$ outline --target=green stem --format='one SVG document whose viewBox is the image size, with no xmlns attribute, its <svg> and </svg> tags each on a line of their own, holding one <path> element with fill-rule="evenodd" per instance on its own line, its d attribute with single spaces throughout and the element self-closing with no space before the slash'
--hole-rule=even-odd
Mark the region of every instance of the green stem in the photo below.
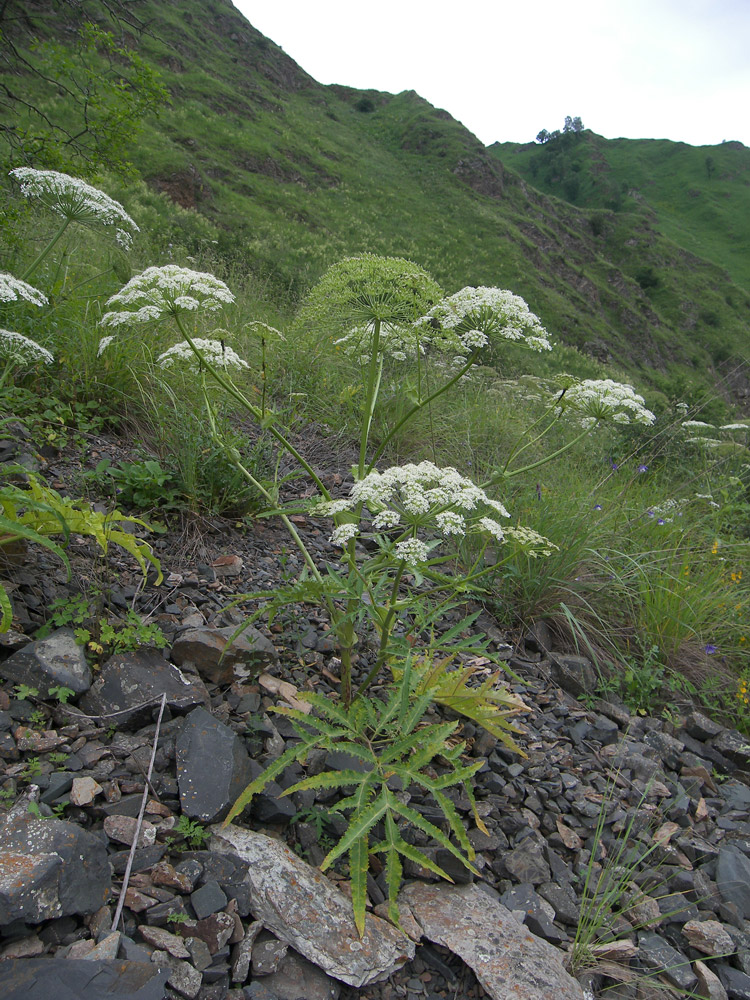
<svg viewBox="0 0 750 1000">
<path fill-rule="evenodd" d="M 174 313 L 175 318 L 180 331 L 191 348 L 206 369 L 224 390 L 256 419 L 259 423 L 263 424 L 263 415 L 261 409 L 248 400 L 223 373 L 219 372 L 204 356 L 196 346 L 180 319 L 179 313 Z M 295 459 L 314 481 L 319 490 L 326 499 L 330 499 L 330 494 L 312 467 L 284 435 L 271 423 L 267 428 L 269 432 Z"/>
<path fill-rule="evenodd" d="M 71 220 L 67 218 L 58 232 L 21 276 L 21 280 L 26 280 L 36 269 L 43 261 L 60 239 L 66 230 Z"/>
<path fill-rule="evenodd" d="M 451 379 L 425 399 L 416 404 L 401 418 L 387 435 L 377 450 L 372 461 L 368 467 L 367 472 L 371 471 L 387 446 L 400 429 L 421 409 L 434 401 L 458 381 L 472 366 L 482 347 L 474 349 L 463 368 Z"/>
<path fill-rule="evenodd" d="M 204 375 L 202 389 L 203 389 L 204 401 L 209 419 L 212 436 L 220 445 L 231 462 L 240 472 L 258 491 L 266 500 L 273 504 L 274 500 L 273 496 L 263 485 L 242 463 L 235 450 L 227 447 L 217 429 L 213 410 L 205 388 Z M 286 515 L 282 513 L 281 518 L 290 535 L 300 551 L 306 564 L 318 583 L 323 584 L 323 579 L 313 559 L 295 527 Z M 330 613 L 335 617 L 335 607 L 327 596 L 325 599 Z"/>
<path fill-rule="evenodd" d="M 484 489 L 495 485 L 504 479 L 511 478 L 536 469 L 554 460 L 589 434 L 592 428 L 586 428 L 583 432 L 563 446 L 544 458 L 521 468 L 513 470 L 509 472 L 505 470 L 499 475 L 493 477 L 485 483 L 482 487 Z"/>
<path fill-rule="evenodd" d="M 559 418 L 559 416 L 555 416 L 550 424 L 538 435 L 529 441 L 522 447 L 520 447 L 522 441 L 533 431 L 535 427 L 545 419 L 548 413 L 543 413 L 518 439 L 515 445 L 510 451 L 503 470 L 505 472 L 513 459 L 517 456 L 521 454 L 545 435 Z"/>
<path fill-rule="evenodd" d="M 387 615 L 382 623 L 379 647 L 375 663 L 363 681 L 359 686 L 353 700 L 360 697 L 380 671 L 387 659 L 387 651 L 391 628 L 397 609 L 397 602 L 398 590 L 402 576 L 406 567 L 406 562 L 402 560 L 396 573 L 391 591 Z"/>
<path fill-rule="evenodd" d="M 374 323 L 371 353 L 368 369 L 365 412 L 361 433 L 358 472 L 358 480 L 364 479 L 368 440 L 381 380 L 383 363 L 379 353 L 379 348 L 381 321 L 377 318 Z"/>
</svg>

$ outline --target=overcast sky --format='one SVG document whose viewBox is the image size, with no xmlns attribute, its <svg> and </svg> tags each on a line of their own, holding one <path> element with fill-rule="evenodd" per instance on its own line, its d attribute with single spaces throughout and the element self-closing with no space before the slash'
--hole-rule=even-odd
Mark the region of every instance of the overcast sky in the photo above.
<svg viewBox="0 0 750 1000">
<path fill-rule="evenodd" d="M 435 106 L 446 109 L 487 144 L 497 141 L 531 141 L 540 129 L 562 128 L 565 115 L 581 116 L 585 127 L 610 138 L 668 138 L 702 146 L 736 138 L 750 146 L 750 0 L 430 0 L 233 0 L 251 24 L 275 42 L 317 81 L 396 93 L 413 89 Z"/>
</svg>

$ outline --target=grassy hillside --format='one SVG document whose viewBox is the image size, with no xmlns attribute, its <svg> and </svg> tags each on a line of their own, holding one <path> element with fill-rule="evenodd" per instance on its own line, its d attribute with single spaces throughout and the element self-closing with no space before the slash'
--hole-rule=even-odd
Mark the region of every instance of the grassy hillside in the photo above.
<svg viewBox="0 0 750 1000">
<path fill-rule="evenodd" d="M 739 286 L 750 291 L 750 151 L 740 142 L 727 142 L 714 146 L 695 147 L 666 140 L 605 139 L 591 132 L 584 132 L 580 139 L 559 150 L 559 139 L 546 144 L 495 143 L 489 150 L 507 166 L 520 173 L 540 189 L 586 209 L 608 208 L 650 219 L 655 229 L 673 242 L 725 269 Z"/>
<path fill-rule="evenodd" d="M 450 116 L 409 91 L 396 95 L 317 84 L 274 43 L 255 30 L 227 0 L 171 5 L 144 0 L 137 8 L 142 30 L 124 32 L 122 41 L 160 71 L 173 103 L 142 135 L 130 156 L 148 187 L 183 207 L 180 232 L 165 229 L 164 243 L 181 243 L 186 253 L 202 251 L 213 238 L 221 255 L 262 281 L 271 297 L 286 304 L 296 301 L 331 262 L 362 251 L 411 257 L 432 272 L 449 292 L 467 284 L 502 285 L 525 297 L 554 337 L 602 361 L 625 369 L 640 382 L 677 394 L 716 382 L 747 353 L 747 323 L 750 312 L 748 257 L 740 221 L 730 250 L 722 251 L 726 229 L 714 209 L 727 185 L 746 196 L 740 180 L 725 180 L 731 153 L 737 177 L 750 159 L 747 149 L 714 150 L 715 174 L 690 181 L 704 195 L 676 200 L 669 225 L 651 204 L 627 212 L 610 197 L 621 177 L 612 166 L 606 192 L 588 161 L 577 194 L 584 207 L 562 200 L 556 178 L 531 177 L 534 149 L 487 148 Z M 54 20 L 30 17 L 28 31 L 17 30 L 17 44 L 32 64 L 38 57 L 30 48 L 32 33 L 60 39 L 70 35 L 72 9 L 65 6 Z M 18 80 L 42 107 L 59 112 L 63 97 L 17 64 Z M 616 149 L 623 161 L 643 144 L 588 138 L 576 155 L 610 164 L 599 147 Z M 680 144 L 664 143 L 681 178 L 707 155 Z M 90 0 L 82 10 L 108 28 L 103 5 Z M 128 184 L 113 192 L 138 213 Z M 734 397 L 748 389 L 746 376 L 734 374 Z M 632 180 L 645 189 L 650 166 Z"/>
</svg>

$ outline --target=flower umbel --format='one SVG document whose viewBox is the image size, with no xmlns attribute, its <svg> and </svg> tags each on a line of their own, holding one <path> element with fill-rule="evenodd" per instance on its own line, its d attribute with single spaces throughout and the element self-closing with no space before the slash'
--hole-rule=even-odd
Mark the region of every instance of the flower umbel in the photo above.
<svg viewBox="0 0 750 1000">
<path fill-rule="evenodd" d="M 38 363 L 51 364 L 54 359 L 52 354 L 33 340 L 18 333 L 0 329 L 0 359 L 19 366 L 28 366 Z"/>
<path fill-rule="evenodd" d="M 23 299 L 35 305 L 40 306 L 48 304 L 48 299 L 43 293 L 32 286 L 8 273 L 0 273 L 0 302 L 11 302 Z"/>
<path fill-rule="evenodd" d="M 469 286 L 439 302 L 423 316 L 421 322 L 430 328 L 430 340 L 437 349 L 467 351 L 503 340 L 516 341 L 536 351 L 552 350 L 552 346 L 539 318 L 531 312 L 525 300 L 507 290 L 490 287 L 473 287 Z"/>
<path fill-rule="evenodd" d="M 646 408 L 644 398 L 636 393 L 632 386 L 609 379 L 599 380 L 585 380 L 571 384 L 571 376 L 561 376 L 565 390 L 564 395 L 556 397 L 554 405 L 558 412 L 571 411 L 582 414 L 585 424 L 609 420 L 623 424 L 636 423 L 651 425 L 656 419 L 655 415 Z"/>
<path fill-rule="evenodd" d="M 237 355 L 235 351 L 220 341 L 200 338 L 194 338 L 193 343 L 203 356 L 212 366 L 226 368 L 232 367 L 240 369 L 249 367 L 247 363 Z M 184 363 L 197 372 L 200 368 L 200 360 L 187 341 L 183 341 L 171 347 L 157 358 L 157 364 L 163 368 L 171 368 L 177 362 Z"/>
<path fill-rule="evenodd" d="M 440 468 L 427 461 L 421 463 L 392 467 L 382 472 L 373 471 L 352 486 L 349 498 L 317 502 L 311 513 L 330 516 L 347 512 L 356 513 L 362 506 L 369 514 L 373 534 L 391 532 L 395 556 L 412 565 L 428 560 L 428 540 L 438 537 L 446 539 L 471 533 L 488 533 L 499 541 L 503 541 L 503 530 L 496 517 L 510 517 L 503 504 L 491 498 L 480 488 L 453 468 Z M 331 541 L 341 546 L 360 533 L 361 525 L 348 522 L 334 529 Z M 426 532 L 427 540 L 417 537 L 418 532 Z"/>
<path fill-rule="evenodd" d="M 132 244 L 132 233 L 139 231 L 139 227 L 118 202 L 98 189 L 77 178 L 51 170 L 40 170 L 29 167 L 17 167 L 9 173 L 20 182 L 22 194 L 26 197 L 37 197 L 48 208 L 68 221 L 75 221 L 85 224 L 99 224 L 116 227 L 116 240 L 126 250 Z"/>
<path fill-rule="evenodd" d="M 167 265 L 160 267 L 151 267 L 133 278 L 117 293 L 108 300 L 105 305 L 125 307 L 119 311 L 106 312 L 101 321 L 103 326 L 127 325 L 147 322 L 171 315 L 175 316 L 184 311 L 196 311 L 200 309 L 214 311 L 234 302 L 234 296 L 225 283 L 208 273 L 200 272 L 174 265 Z"/>
</svg>

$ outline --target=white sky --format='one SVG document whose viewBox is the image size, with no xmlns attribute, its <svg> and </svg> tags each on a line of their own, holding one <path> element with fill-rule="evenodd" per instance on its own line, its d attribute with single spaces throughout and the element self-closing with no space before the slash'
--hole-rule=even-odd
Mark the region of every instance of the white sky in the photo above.
<svg viewBox="0 0 750 1000">
<path fill-rule="evenodd" d="M 565 115 L 580 116 L 585 126 L 609 138 L 667 138 L 701 146 L 736 138 L 750 146 L 750 0 L 390 0 L 233 0 L 252 25 L 275 42 L 317 81 L 391 92 L 414 90 L 435 106 L 448 111 L 487 144 L 497 141 L 530 142 L 541 128 L 561 129 Z"/>
</svg>

